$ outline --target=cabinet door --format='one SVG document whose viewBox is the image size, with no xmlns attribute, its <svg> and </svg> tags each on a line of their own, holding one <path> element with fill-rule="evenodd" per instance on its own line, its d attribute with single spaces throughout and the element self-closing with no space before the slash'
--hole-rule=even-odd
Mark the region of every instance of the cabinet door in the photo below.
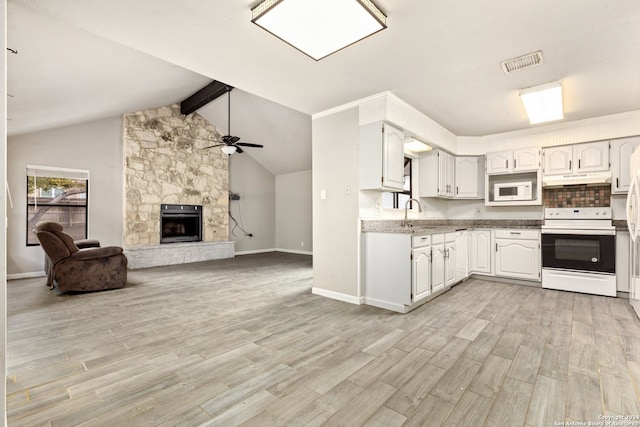
<svg viewBox="0 0 640 427">
<path fill-rule="evenodd" d="M 476 198 L 480 197 L 479 191 L 480 185 L 478 178 L 479 158 L 477 157 L 455 157 L 455 198 Z"/>
<path fill-rule="evenodd" d="M 525 279 L 536 280 L 540 280 L 540 253 L 539 242 L 532 240 L 504 239 L 496 239 L 496 256 L 495 260 L 496 276 L 502 276 Z"/>
<path fill-rule="evenodd" d="M 457 249 L 455 242 L 450 243 L 445 243 L 445 286 L 449 287 L 456 283 Z"/>
<path fill-rule="evenodd" d="M 614 141 L 611 144 L 611 151 L 612 183 L 612 193 L 620 194 L 621 193 L 627 193 L 631 182 L 630 161 L 631 154 L 640 146 L 640 137 L 634 137 L 632 138 L 627 138 Z"/>
<path fill-rule="evenodd" d="M 602 141 L 600 142 L 574 145 L 574 169 L 578 172 L 585 172 L 604 171 L 609 170 L 609 141 Z"/>
<path fill-rule="evenodd" d="M 383 186 L 387 188 L 402 190 L 404 185 L 404 134 L 401 130 L 384 123 L 383 130 L 383 151 L 382 162 Z"/>
<path fill-rule="evenodd" d="M 513 153 L 513 172 L 537 171 L 540 166 L 540 149 L 534 148 L 530 148 L 526 149 L 515 150 Z"/>
<path fill-rule="evenodd" d="M 444 243 L 432 246 L 432 282 L 431 284 L 432 292 L 436 292 L 445 289 L 445 247 Z"/>
<path fill-rule="evenodd" d="M 438 157 L 438 195 L 446 197 L 451 197 L 453 194 L 454 157 L 448 153 L 439 150 Z"/>
<path fill-rule="evenodd" d="M 431 295 L 431 247 L 424 247 L 422 248 L 414 249 L 412 252 L 412 285 L 413 303 Z"/>
<path fill-rule="evenodd" d="M 491 260 L 492 256 L 491 234 L 491 230 L 473 230 L 470 235 L 470 272 L 473 273 L 492 275 L 492 264 Z"/>
<path fill-rule="evenodd" d="M 505 151 L 503 152 L 488 153 L 486 156 L 486 173 L 488 174 L 507 173 L 511 171 L 513 159 L 513 151 Z"/>
<path fill-rule="evenodd" d="M 463 280 L 469 276 L 469 231 L 456 231 L 455 244 L 456 244 L 455 281 L 457 282 Z"/>
<path fill-rule="evenodd" d="M 573 150 L 572 146 L 560 146 L 558 147 L 552 147 L 543 149 L 544 165 L 544 175 L 560 175 L 572 173 L 573 162 Z"/>
</svg>

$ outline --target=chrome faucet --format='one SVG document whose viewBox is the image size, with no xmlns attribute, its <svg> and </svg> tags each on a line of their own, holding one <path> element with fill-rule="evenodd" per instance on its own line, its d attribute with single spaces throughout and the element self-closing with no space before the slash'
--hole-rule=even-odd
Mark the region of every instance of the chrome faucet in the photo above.
<svg viewBox="0 0 640 427">
<path fill-rule="evenodd" d="M 404 219 L 402 223 L 403 228 L 408 226 L 408 207 L 411 202 L 414 201 L 418 204 L 419 212 L 422 213 L 422 208 L 419 200 L 418 200 L 414 198 L 410 198 L 410 199 L 406 201 L 404 211 Z"/>
</svg>

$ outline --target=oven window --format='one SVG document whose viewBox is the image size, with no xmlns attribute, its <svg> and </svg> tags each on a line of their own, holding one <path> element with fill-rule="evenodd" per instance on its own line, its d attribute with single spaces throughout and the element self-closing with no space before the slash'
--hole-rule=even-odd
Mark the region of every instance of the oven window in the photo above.
<svg viewBox="0 0 640 427">
<path fill-rule="evenodd" d="M 555 257 L 560 260 L 591 262 L 596 261 L 600 259 L 600 246 L 599 241 L 593 240 L 586 240 L 564 239 L 555 239 Z"/>
<path fill-rule="evenodd" d="M 551 268 L 600 273 L 615 273 L 615 235 L 584 235 L 562 234 L 542 234 L 542 262 L 543 268 Z"/>
</svg>

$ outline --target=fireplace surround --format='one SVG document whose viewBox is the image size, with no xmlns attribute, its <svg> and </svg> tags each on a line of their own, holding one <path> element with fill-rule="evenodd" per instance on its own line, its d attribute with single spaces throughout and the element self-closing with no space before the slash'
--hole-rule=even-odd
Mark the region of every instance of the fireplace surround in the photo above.
<svg viewBox="0 0 640 427">
<path fill-rule="evenodd" d="M 160 211 L 161 212 L 160 219 L 160 244 L 171 243 L 197 242 L 202 241 L 202 206 L 196 205 L 184 205 L 162 204 Z"/>
</svg>

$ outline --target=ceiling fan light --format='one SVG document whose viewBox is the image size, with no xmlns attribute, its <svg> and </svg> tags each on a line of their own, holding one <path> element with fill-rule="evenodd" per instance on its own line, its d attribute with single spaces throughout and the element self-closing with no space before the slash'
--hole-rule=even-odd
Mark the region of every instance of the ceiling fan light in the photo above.
<svg viewBox="0 0 640 427">
<path fill-rule="evenodd" d="M 534 124 L 560 120 L 564 118 L 563 109 L 562 86 L 560 82 L 554 82 L 546 84 L 521 90 L 520 97 L 529 118 L 530 124 Z"/>
<path fill-rule="evenodd" d="M 230 155 L 236 152 L 236 147 L 231 145 L 226 145 L 221 148 L 222 152 L 228 155 Z"/>
<path fill-rule="evenodd" d="M 252 9 L 252 22 L 314 59 L 319 60 L 333 53 L 386 28 L 386 17 L 371 0 L 264 0 Z"/>
</svg>

